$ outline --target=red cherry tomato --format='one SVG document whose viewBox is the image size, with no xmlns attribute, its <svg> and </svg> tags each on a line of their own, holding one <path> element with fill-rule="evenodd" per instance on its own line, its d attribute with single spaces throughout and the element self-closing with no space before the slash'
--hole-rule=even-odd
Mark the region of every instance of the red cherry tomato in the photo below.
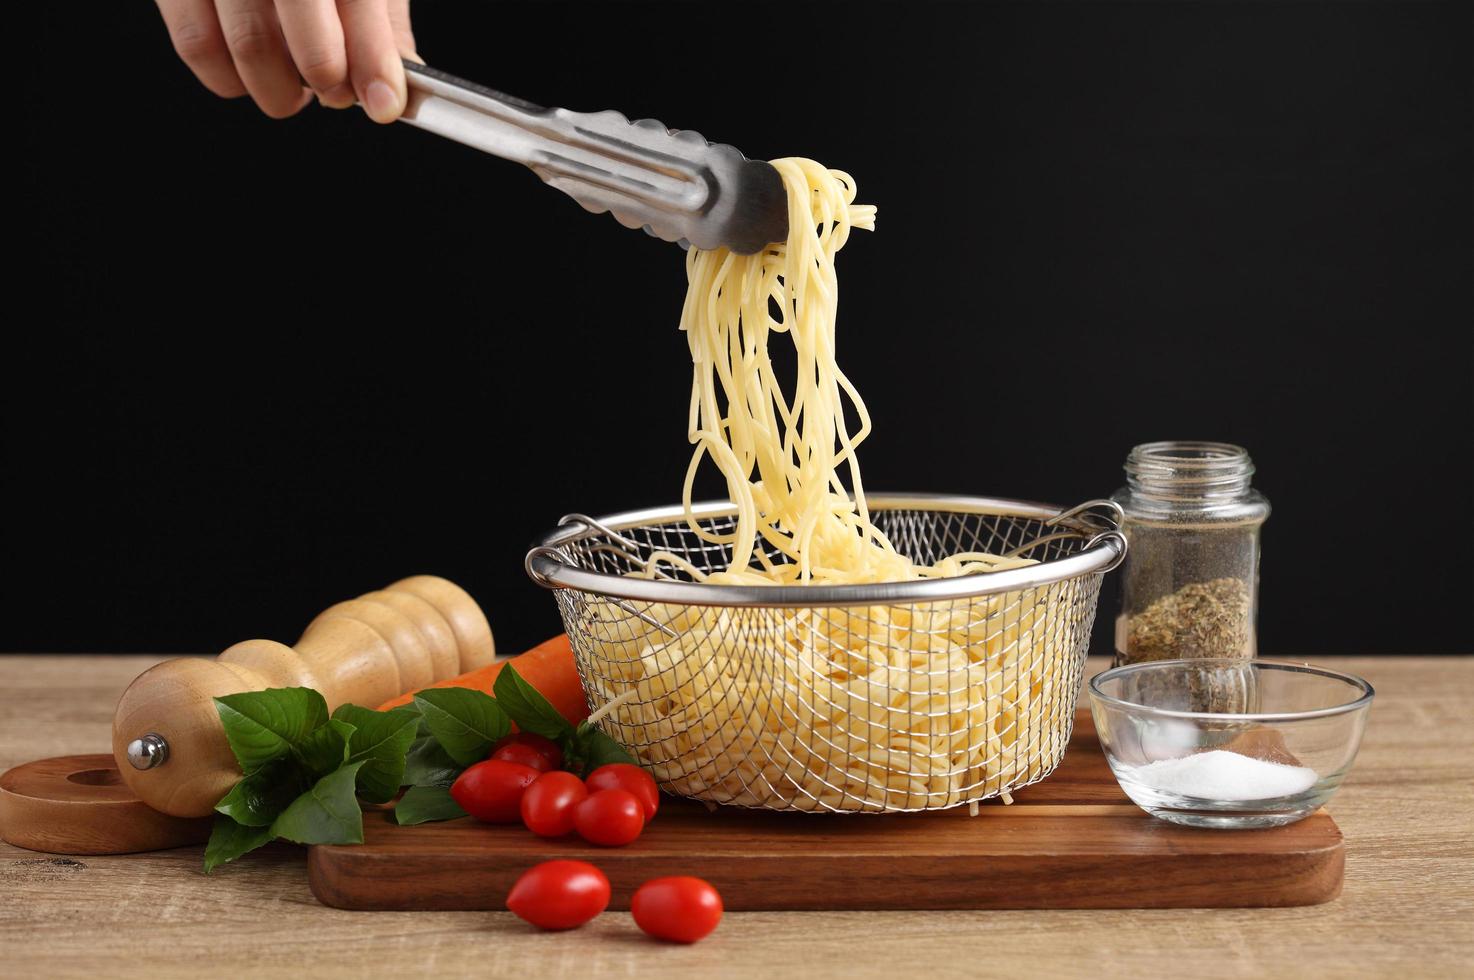
<svg viewBox="0 0 1474 980">
<path fill-rule="evenodd" d="M 540 775 L 538 771 L 527 766 L 501 760 L 488 760 L 469 766 L 454 782 L 450 791 L 453 798 L 471 816 L 488 823 L 516 823 L 520 821 L 520 801 L 523 793 Z"/>
<path fill-rule="evenodd" d="M 560 837 L 571 833 L 574 828 L 574 810 L 588 795 L 588 789 L 578 777 L 567 771 L 544 772 L 522 795 L 520 809 L 522 821 L 529 830 L 542 837 Z"/>
<path fill-rule="evenodd" d="M 620 846 L 630 843 L 640 836 L 644 825 L 644 812 L 641 803 L 633 794 L 621 789 L 604 789 L 592 793 L 574 808 L 574 825 L 579 834 L 587 841 L 604 846 Z"/>
<path fill-rule="evenodd" d="M 516 732 L 503 738 L 496 743 L 489 758 L 519 763 L 544 772 L 561 769 L 563 761 L 563 752 L 556 742 L 534 733 Z"/>
<path fill-rule="evenodd" d="M 653 777 L 641 767 L 624 763 L 613 763 L 596 768 L 585 780 L 591 793 L 605 789 L 622 789 L 633 794 L 642 804 L 646 822 L 655 816 L 659 806 L 659 792 Z"/>
<path fill-rule="evenodd" d="M 641 885 L 631 900 L 631 912 L 636 923 L 644 932 L 653 937 L 674 942 L 694 943 L 713 931 L 721 919 L 723 907 L 719 892 L 704 879 L 686 876 L 656 878 Z"/>
<path fill-rule="evenodd" d="M 507 897 L 507 907 L 522 919 L 542 929 L 558 930 L 578 927 L 604 911 L 610 900 L 610 883 L 604 874 L 590 863 L 573 860 L 553 860 L 540 863 L 527 871 L 517 880 Z"/>
</svg>

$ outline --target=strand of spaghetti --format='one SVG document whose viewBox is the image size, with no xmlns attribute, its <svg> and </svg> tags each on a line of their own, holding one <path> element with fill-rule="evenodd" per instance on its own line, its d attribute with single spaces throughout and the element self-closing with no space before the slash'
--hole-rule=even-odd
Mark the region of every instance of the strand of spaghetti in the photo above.
<svg viewBox="0 0 1474 980">
<path fill-rule="evenodd" d="M 867 406 L 836 360 L 838 289 L 834 258 L 853 228 L 874 229 L 875 208 L 855 203 L 855 183 L 849 175 L 800 158 L 773 161 L 788 194 L 790 239 L 750 256 L 692 250 L 687 255 L 688 291 L 681 316 L 693 359 L 693 386 L 687 430 L 694 450 L 682 489 L 687 524 L 700 540 L 729 548 L 727 574 L 747 580 L 841 583 L 928 578 L 1016 566 L 1012 561 L 981 555 L 952 556 L 929 566 L 917 566 L 902 556 L 870 519 L 857 450 L 874 429 Z M 719 530 L 696 521 L 692 508 L 694 481 L 708 459 L 722 476 L 736 512 L 729 530 Z M 793 347 L 796 367 L 789 395 L 768 354 L 771 337 L 785 333 Z M 846 418 L 847 406 L 858 422 L 853 432 Z"/>
</svg>

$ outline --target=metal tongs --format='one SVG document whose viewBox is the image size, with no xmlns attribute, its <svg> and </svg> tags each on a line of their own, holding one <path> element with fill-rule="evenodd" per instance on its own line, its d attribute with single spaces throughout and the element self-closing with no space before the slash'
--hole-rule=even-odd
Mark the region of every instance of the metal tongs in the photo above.
<svg viewBox="0 0 1474 980">
<path fill-rule="evenodd" d="M 592 213 L 610 212 L 624 227 L 642 228 L 658 238 L 704 249 L 725 246 L 739 254 L 751 254 L 787 237 L 787 200 L 780 176 L 768 162 L 748 160 L 733 146 L 709 143 L 698 132 L 674 130 L 651 118 L 632 122 L 616 111 L 585 113 L 539 106 L 416 63 L 406 62 L 408 100 L 402 121 L 494 155 L 526 165 L 546 183 L 568 194 Z"/>
</svg>

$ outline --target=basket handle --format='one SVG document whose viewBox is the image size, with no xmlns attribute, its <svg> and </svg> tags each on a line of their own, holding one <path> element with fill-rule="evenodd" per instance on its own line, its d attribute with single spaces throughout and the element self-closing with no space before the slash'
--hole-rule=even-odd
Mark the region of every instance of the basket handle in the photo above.
<svg viewBox="0 0 1474 980">
<path fill-rule="evenodd" d="M 625 556 L 638 564 L 645 564 L 638 556 L 640 546 L 598 520 L 582 513 L 574 512 L 562 516 L 557 524 L 561 528 L 577 525 L 582 526 L 575 537 L 594 529 L 629 551 Z M 527 575 L 543 588 L 556 589 L 556 585 L 535 567 L 535 559 L 551 560 L 571 568 L 577 567 L 560 551 L 552 547 L 539 545 L 530 549 L 524 557 L 524 569 Z"/>
<path fill-rule="evenodd" d="M 1114 540 L 1118 546 L 1118 553 L 1115 559 L 1101 570 L 1101 575 L 1117 569 L 1125 560 L 1128 548 L 1128 541 L 1122 529 L 1124 511 L 1120 504 L 1111 499 L 1096 498 L 1072 507 L 1046 523 L 1059 523 L 1069 519 L 1082 518 L 1082 525 L 1101 529 L 1087 541 L 1084 550 L 1089 550 L 1105 540 Z M 1104 510 L 1107 514 L 1098 514 L 1098 510 Z"/>
<path fill-rule="evenodd" d="M 539 561 L 551 561 L 569 567 L 574 567 L 560 551 L 551 547 L 538 545 L 532 548 L 527 552 L 524 558 L 524 569 L 527 575 L 537 584 L 545 589 L 554 590 L 559 587 L 538 568 Z"/>
<path fill-rule="evenodd" d="M 1105 498 L 1095 498 L 1076 505 L 1045 521 L 1046 525 L 1051 526 L 1080 518 L 1076 523 L 1102 531 L 1119 530 L 1124 518 L 1124 511 L 1120 504 L 1113 500 Z M 1097 509 L 1107 511 L 1109 516 L 1094 513 Z"/>
<path fill-rule="evenodd" d="M 537 566 L 542 561 L 551 561 L 570 568 L 577 568 L 560 550 L 539 544 L 529 550 L 524 559 L 524 568 L 528 576 L 537 584 L 547 589 L 555 590 L 560 587 L 545 575 Z M 633 553 L 638 551 L 639 546 L 596 519 L 577 513 L 563 515 L 559 522 L 560 527 L 578 524 L 585 526 L 580 535 L 590 529 L 597 530 L 610 539 L 629 549 Z M 634 606 L 626 600 L 614 597 L 606 597 L 608 601 L 649 625 L 674 638 L 678 636 L 677 632 Z M 636 554 L 628 554 L 638 563 L 643 563 Z"/>
<path fill-rule="evenodd" d="M 1100 570 L 1101 575 L 1112 571 L 1119 567 L 1125 560 L 1128 549 L 1128 542 L 1126 536 L 1119 528 L 1104 531 L 1090 538 L 1087 542 L 1083 550 L 1089 550 L 1105 540 L 1112 540 L 1117 544 L 1118 552 L 1114 559 Z"/>
<path fill-rule="evenodd" d="M 1120 554 L 1102 573 L 1114 570 L 1124 560 L 1125 538 L 1119 528 L 1125 512 L 1114 500 L 1098 498 L 1083 502 L 1043 521 L 1045 527 L 1065 526 L 1064 529 L 1035 537 L 1003 553 L 1003 557 L 1015 557 L 1052 541 L 1085 537 L 1092 532 L 1083 550 L 1087 550 L 1106 538 L 1115 538 L 1120 544 Z M 1108 511 L 1107 515 L 1093 513 L 1097 509 Z"/>
</svg>

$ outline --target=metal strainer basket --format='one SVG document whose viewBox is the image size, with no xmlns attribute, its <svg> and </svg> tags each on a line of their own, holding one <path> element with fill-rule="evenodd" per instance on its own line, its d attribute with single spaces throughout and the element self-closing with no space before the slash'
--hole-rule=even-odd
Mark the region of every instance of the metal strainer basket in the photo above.
<svg viewBox="0 0 1474 980">
<path fill-rule="evenodd" d="M 1067 744 L 1102 577 L 1125 557 L 1117 507 L 1095 500 L 1070 509 L 1006 499 L 932 495 L 867 496 L 872 520 L 909 559 L 926 565 L 952 554 L 977 550 L 1035 559 L 1038 564 L 998 572 L 912 582 L 837 586 L 734 586 L 697 583 L 658 553 L 667 552 L 706 572 L 726 569 L 729 548 L 693 533 L 680 506 L 628 512 L 597 519 L 572 514 L 527 553 L 527 573 L 555 593 L 589 704 L 600 727 L 637 757 L 671 794 L 722 804 L 802 811 L 902 811 L 945 808 L 998 796 L 1044 778 L 1057 766 Z M 726 502 L 696 505 L 695 521 L 710 534 L 731 534 L 736 511 Z"/>
</svg>

